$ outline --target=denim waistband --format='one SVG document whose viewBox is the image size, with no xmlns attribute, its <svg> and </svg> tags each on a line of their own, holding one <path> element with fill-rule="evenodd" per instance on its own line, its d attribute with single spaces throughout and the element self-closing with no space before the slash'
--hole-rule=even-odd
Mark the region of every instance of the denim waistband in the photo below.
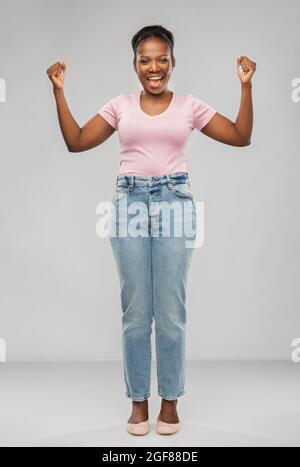
<svg viewBox="0 0 300 467">
<path fill-rule="evenodd" d="M 176 172 L 178 173 L 173 173 L 162 175 L 152 176 L 118 175 L 116 178 L 116 186 L 132 186 L 136 185 L 143 186 L 151 186 L 165 183 L 169 184 L 170 183 L 178 184 L 176 183 L 185 183 L 189 182 L 189 177 L 188 173 L 184 172 Z"/>
</svg>

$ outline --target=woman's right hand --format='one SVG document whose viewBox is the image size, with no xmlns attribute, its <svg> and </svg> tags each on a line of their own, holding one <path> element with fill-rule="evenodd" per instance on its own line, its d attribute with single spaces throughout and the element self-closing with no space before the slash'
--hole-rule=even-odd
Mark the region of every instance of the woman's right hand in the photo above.
<svg viewBox="0 0 300 467">
<path fill-rule="evenodd" d="M 52 81 L 53 85 L 53 89 L 61 89 L 63 88 L 64 80 L 65 75 L 66 65 L 64 61 L 59 61 L 50 66 L 47 70 L 48 78 Z"/>
</svg>

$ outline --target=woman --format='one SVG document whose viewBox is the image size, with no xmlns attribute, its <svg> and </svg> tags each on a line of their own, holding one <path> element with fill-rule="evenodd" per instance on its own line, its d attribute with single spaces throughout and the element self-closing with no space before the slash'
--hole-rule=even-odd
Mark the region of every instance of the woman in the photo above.
<svg viewBox="0 0 300 467">
<path fill-rule="evenodd" d="M 196 211 L 186 165 L 185 145 L 191 132 L 195 128 L 211 138 L 231 146 L 246 146 L 250 144 L 253 121 L 251 79 L 257 64 L 241 54 L 236 62 L 237 73 L 241 83 L 241 99 L 239 111 L 235 123 L 220 114 L 205 102 L 192 95 L 180 96 L 168 89 L 168 83 L 175 65 L 173 34 L 160 25 L 145 26 L 134 35 L 131 42 L 134 53 L 133 67 L 144 89 L 129 95 L 120 94 L 108 102 L 80 129 L 68 108 L 63 92 L 63 87 L 66 65 L 63 61 L 55 63 L 46 71 L 53 84 L 60 127 L 69 152 L 82 152 L 101 144 L 117 130 L 119 134 L 121 149 L 120 171 L 116 179 L 116 189 L 113 199 L 113 214 L 110 224 L 110 239 L 120 279 L 122 312 L 122 335 L 126 396 L 132 399 L 132 413 L 127 422 L 128 433 L 142 435 L 149 433 L 148 404 L 150 393 L 152 319 L 155 319 L 158 392 L 162 399 L 156 427 L 159 434 L 172 434 L 179 430 L 180 423 L 177 411 L 177 398 L 184 394 L 185 363 L 186 283 L 193 248 L 187 247 L 187 239 L 195 240 L 195 235 L 162 235 L 166 221 L 162 222 L 157 214 L 157 205 L 163 201 L 169 205 L 173 203 L 182 210 L 174 211 L 172 227 L 186 227 L 191 216 L 194 227 L 196 223 Z M 139 219 L 139 225 L 143 226 L 138 235 L 120 234 L 121 220 L 130 221 L 132 212 L 129 208 L 137 201 L 146 207 Z"/>
</svg>

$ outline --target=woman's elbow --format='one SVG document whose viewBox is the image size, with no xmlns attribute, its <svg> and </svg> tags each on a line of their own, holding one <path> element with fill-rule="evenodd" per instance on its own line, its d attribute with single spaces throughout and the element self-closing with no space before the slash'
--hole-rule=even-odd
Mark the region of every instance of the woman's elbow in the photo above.
<svg viewBox="0 0 300 467">
<path fill-rule="evenodd" d="M 67 146 L 68 152 L 73 153 L 78 152 L 78 150 L 77 150 L 73 147 Z"/>
<path fill-rule="evenodd" d="M 241 134 L 236 130 L 235 131 L 234 138 L 236 147 L 237 146 L 243 147 L 245 146 L 249 146 L 251 143 L 251 135 L 248 136 Z"/>
<path fill-rule="evenodd" d="M 236 142 L 235 146 L 242 147 L 249 146 L 251 143 L 251 139 L 240 139 Z"/>
<path fill-rule="evenodd" d="M 68 152 L 72 153 L 76 153 L 81 152 L 81 150 L 79 146 L 71 145 L 67 145 Z"/>
</svg>

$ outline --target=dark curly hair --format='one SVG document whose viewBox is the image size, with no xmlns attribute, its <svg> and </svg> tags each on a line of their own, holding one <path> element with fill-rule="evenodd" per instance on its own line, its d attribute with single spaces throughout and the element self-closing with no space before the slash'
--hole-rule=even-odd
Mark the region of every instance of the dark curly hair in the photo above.
<svg viewBox="0 0 300 467">
<path fill-rule="evenodd" d="M 151 26 L 146 26 L 140 29 L 132 38 L 131 43 L 134 53 L 134 63 L 136 60 L 137 48 L 141 42 L 151 37 L 155 37 L 167 43 L 171 50 L 171 54 L 172 60 L 174 57 L 173 53 L 174 43 L 174 38 L 172 32 L 160 25 L 149 25 Z"/>
</svg>

